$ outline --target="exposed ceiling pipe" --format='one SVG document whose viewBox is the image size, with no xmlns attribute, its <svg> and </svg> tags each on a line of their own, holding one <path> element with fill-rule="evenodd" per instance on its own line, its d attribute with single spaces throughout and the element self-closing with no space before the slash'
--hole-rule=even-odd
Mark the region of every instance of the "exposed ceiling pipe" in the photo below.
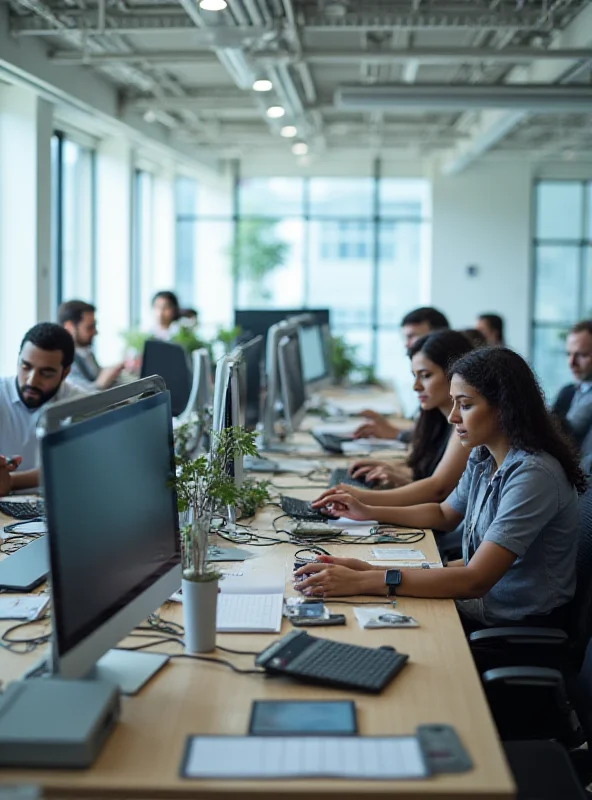
<svg viewBox="0 0 592 800">
<path fill-rule="evenodd" d="M 367 62 L 383 64 L 405 63 L 411 59 L 427 64 L 452 64 L 462 61 L 466 63 L 498 63 L 527 64 L 533 61 L 546 60 L 564 60 L 592 62 L 592 51 L 581 49 L 542 50 L 523 48 L 500 51 L 487 49 L 460 48 L 454 51 L 438 48 L 402 50 L 380 52 L 364 51 L 356 52 L 336 51 L 332 53 L 304 52 L 301 57 L 310 63 L 358 63 Z M 169 51 L 148 50 L 131 53 L 98 53 L 83 61 L 77 53 L 67 50 L 59 50 L 49 56 L 54 63 L 65 66 L 106 62 L 134 63 L 151 62 L 155 63 L 212 65 L 216 63 L 215 59 L 206 52 L 177 50 Z M 295 63 L 298 69 L 300 64 L 294 54 L 271 51 L 258 51 L 256 55 L 258 62 L 264 64 Z M 107 29 L 106 34 L 115 33 Z M 314 102 L 309 98 L 307 92 L 307 101 Z"/>
</svg>

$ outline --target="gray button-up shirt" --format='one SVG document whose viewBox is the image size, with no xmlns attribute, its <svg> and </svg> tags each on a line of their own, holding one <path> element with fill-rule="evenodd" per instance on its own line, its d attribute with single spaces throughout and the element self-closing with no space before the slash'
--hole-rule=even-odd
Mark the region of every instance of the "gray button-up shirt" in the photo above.
<svg viewBox="0 0 592 800">
<path fill-rule="evenodd" d="M 511 449 L 499 469 L 492 475 L 495 465 L 493 458 L 484 446 L 473 450 L 459 484 L 445 502 L 465 519 L 463 542 L 463 558 L 466 565 L 482 541 L 489 541 L 503 547 L 518 556 L 509 570 L 482 599 L 457 601 L 460 609 L 470 617 L 485 625 L 495 625 L 510 621 L 518 621 L 530 615 L 544 615 L 568 602 L 575 593 L 578 526 L 578 496 L 557 460 L 545 452 L 532 454 L 522 450 Z"/>
</svg>

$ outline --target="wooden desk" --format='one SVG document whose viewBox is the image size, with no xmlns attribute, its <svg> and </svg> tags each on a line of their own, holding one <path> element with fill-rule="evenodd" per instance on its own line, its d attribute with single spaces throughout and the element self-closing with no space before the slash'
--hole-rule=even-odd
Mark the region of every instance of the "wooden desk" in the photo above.
<svg viewBox="0 0 592 800">
<path fill-rule="evenodd" d="M 410 655 L 410 662 L 381 695 L 371 696 L 316 687 L 255 675 L 237 675 L 224 666 L 187 660 L 173 660 L 135 697 L 123 699 L 122 719 L 91 770 L 83 771 L 44 771 L 0 770 L 0 783 L 40 783 L 49 797 L 99 798 L 151 798 L 198 797 L 203 799 L 280 797 L 290 800 L 312 800 L 338 796 L 354 800 L 375 796 L 414 799 L 422 798 L 495 800 L 514 797 L 514 788 L 453 602 L 400 598 L 396 609 L 413 615 L 420 623 L 420 629 L 363 631 L 358 627 L 351 606 L 327 604 L 333 611 L 347 614 L 347 627 L 322 629 L 318 635 L 355 643 L 375 645 L 390 644 Z M 414 782 L 294 781 L 190 781 L 179 778 L 179 768 L 187 734 L 204 733 L 246 733 L 252 699 L 345 698 L 356 700 L 361 734 L 410 734 L 420 723 L 448 723 L 455 726 L 475 765 L 471 772 Z M 292 594 L 291 573 L 295 546 L 286 544 L 256 550 L 258 558 L 248 563 L 255 569 L 285 569 L 288 594 Z M 218 644 L 239 650 L 259 651 L 278 636 L 251 634 L 219 634 Z M 0 650 L 0 675 L 5 682 L 18 677 L 40 654 L 20 656 Z M 331 554 L 371 558 L 370 545 L 329 545 Z M 181 607 L 169 602 L 161 610 L 162 618 L 182 621 Z M 269 531 L 277 509 L 268 509 L 257 519 L 257 528 Z M 253 657 L 216 653 L 243 668 L 253 667 Z M 419 545 L 430 561 L 438 557 L 431 533 Z M 294 486 L 303 480 L 290 475 L 275 478 L 274 483 Z M 319 490 L 317 485 L 313 489 L 288 492 L 312 498 Z M 169 652 L 182 651 L 169 643 L 158 648 Z M 285 621 L 282 635 L 291 628 Z"/>
</svg>

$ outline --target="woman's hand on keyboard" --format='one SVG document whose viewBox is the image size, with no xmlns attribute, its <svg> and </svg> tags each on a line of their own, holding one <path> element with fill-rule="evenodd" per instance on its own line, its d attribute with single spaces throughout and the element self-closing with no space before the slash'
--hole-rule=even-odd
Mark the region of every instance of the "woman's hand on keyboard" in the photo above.
<svg viewBox="0 0 592 800">
<path fill-rule="evenodd" d="M 367 422 L 362 423 L 354 433 L 354 438 L 368 438 L 391 439 L 396 439 L 400 432 L 400 430 L 387 421 L 388 420 L 375 412 L 367 411 L 363 414 L 368 418 Z"/>
<path fill-rule="evenodd" d="M 320 555 L 315 563 L 331 564 L 346 567 L 353 570 L 360 571 L 364 571 L 374 569 L 372 565 L 365 561 L 355 558 L 347 558 L 324 555 Z"/>
<path fill-rule="evenodd" d="M 363 569 L 354 569 L 332 561 L 350 561 L 357 562 L 357 559 L 330 559 L 330 561 L 310 563 L 295 572 L 295 576 L 305 576 L 298 584 L 297 589 L 307 596 L 320 596 L 325 597 L 355 595 L 361 593 L 360 576 L 367 570 Z"/>
<path fill-rule="evenodd" d="M 366 505 L 356 498 L 351 491 L 333 491 L 327 492 L 316 501 L 312 503 L 312 508 L 328 508 L 335 515 L 359 521 L 374 519 L 374 512 L 371 506 Z"/>
<path fill-rule="evenodd" d="M 363 499 L 361 497 L 365 490 L 360 489 L 344 484 L 339 484 L 322 492 L 320 496 L 315 500 L 311 504 L 313 508 L 322 508 L 325 504 L 325 497 L 334 495 L 338 493 L 347 493 L 359 500 Z"/>
</svg>

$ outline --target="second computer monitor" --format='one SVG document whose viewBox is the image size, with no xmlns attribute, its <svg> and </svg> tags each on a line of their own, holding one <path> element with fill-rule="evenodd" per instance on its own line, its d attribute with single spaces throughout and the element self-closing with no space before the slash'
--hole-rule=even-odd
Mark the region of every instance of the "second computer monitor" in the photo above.
<svg viewBox="0 0 592 800">
<path fill-rule="evenodd" d="M 232 355 L 228 355 L 217 361 L 214 391 L 213 420 L 213 428 L 214 434 L 220 434 L 224 429 L 232 427 L 243 427 L 245 423 L 244 410 L 241 406 L 241 383 L 244 383 L 244 375 L 241 379 L 241 371 L 245 369 L 244 363 Z M 236 485 L 240 487 L 243 477 L 243 467 L 242 458 L 233 460 L 229 465 L 229 469 L 235 480 Z"/>
<path fill-rule="evenodd" d="M 298 429 L 306 410 L 306 396 L 301 363 L 299 338 L 296 330 L 281 339 L 279 346 L 278 357 L 281 391 L 285 417 L 292 433 Z"/>
<path fill-rule="evenodd" d="M 299 326 L 299 331 L 300 353 L 301 357 L 303 378 L 305 383 L 308 387 L 314 386 L 318 386 L 328 378 L 328 372 L 325 349 L 322 330 L 321 326 L 317 324 L 307 324 Z"/>
<path fill-rule="evenodd" d="M 264 342 L 263 337 L 260 335 L 238 346 L 231 355 L 244 364 L 244 369 L 239 370 L 240 396 L 241 404 L 244 411 L 244 424 L 247 430 L 254 431 L 261 419 L 263 410 L 262 405 L 263 369 L 263 346 Z"/>
<path fill-rule="evenodd" d="M 41 441 L 51 574 L 54 642 L 52 651 L 54 672 L 65 678 L 82 678 L 92 672 L 96 662 L 177 590 L 181 579 L 179 530 L 174 485 L 174 461 L 171 412 L 169 392 L 162 392 L 46 434 Z"/>
</svg>

